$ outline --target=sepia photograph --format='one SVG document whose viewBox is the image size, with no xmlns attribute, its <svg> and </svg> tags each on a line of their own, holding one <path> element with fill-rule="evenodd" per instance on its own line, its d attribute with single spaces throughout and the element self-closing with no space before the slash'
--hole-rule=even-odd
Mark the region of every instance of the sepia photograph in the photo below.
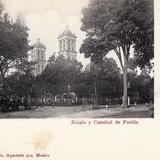
<svg viewBox="0 0 160 160">
<path fill-rule="evenodd" d="M 63 0 L 0 0 L 0 119 L 61 118 L 154 118 L 154 0 L 66 0 L 67 2 Z"/>
</svg>

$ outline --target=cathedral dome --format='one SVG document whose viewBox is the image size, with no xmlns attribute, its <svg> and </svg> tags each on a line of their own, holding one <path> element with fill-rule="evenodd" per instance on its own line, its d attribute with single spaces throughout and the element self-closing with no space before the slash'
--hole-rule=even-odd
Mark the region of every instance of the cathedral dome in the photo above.
<svg viewBox="0 0 160 160">
<path fill-rule="evenodd" d="M 44 45 L 41 43 L 39 38 L 38 37 L 36 44 L 35 42 L 34 47 L 39 48 L 41 48 L 46 49 L 45 45 Z"/>
<path fill-rule="evenodd" d="M 73 34 L 69 28 L 69 26 L 66 26 L 65 30 L 62 32 L 63 33 L 59 35 L 59 38 L 65 36 L 73 37 L 76 38 L 75 34 Z"/>
<path fill-rule="evenodd" d="M 66 27 L 62 34 L 68 35 L 72 35 L 72 33 L 68 26 L 66 26 Z"/>
</svg>

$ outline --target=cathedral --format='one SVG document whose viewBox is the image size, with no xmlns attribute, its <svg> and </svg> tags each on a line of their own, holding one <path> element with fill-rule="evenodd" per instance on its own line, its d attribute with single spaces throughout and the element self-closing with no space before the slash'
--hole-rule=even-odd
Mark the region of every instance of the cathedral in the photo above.
<svg viewBox="0 0 160 160">
<path fill-rule="evenodd" d="M 62 55 L 66 58 L 64 59 L 76 60 L 77 53 L 76 50 L 76 39 L 77 37 L 71 31 L 68 26 L 67 26 L 65 30 L 58 36 L 59 48 L 58 55 Z M 40 39 L 37 39 L 37 41 L 34 45 L 34 47 L 31 51 L 31 60 L 34 62 L 36 62 L 35 67 L 33 72 L 34 76 L 36 76 L 42 73 L 46 66 L 46 54 L 45 56 L 46 49 L 45 45 L 43 45 L 40 41 Z M 51 63 L 49 59 L 48 63 Z M 55 56 L 55 53 L 54 54 Z"/>
</svg>

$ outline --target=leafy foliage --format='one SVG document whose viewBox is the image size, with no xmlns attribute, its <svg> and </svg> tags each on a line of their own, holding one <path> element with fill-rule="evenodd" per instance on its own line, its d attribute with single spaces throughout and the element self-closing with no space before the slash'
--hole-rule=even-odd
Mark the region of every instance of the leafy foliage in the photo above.
<svg viewBox="0 0 160 160">
<path fill-rule="evenodd" d="M 76 60 L 72 60 L 66 59 L 62 56 L 60 56 L 56 58 L 53 57 L 49 59 L 51 60 L 52 59 L 53 60 L 47 65 L 45 70 L 44 71 L 41 75 L 37 77 L 37 85 L 39 86 L 35 87 L 39 90 L 39 94 L 40 93 L 48 92 L 55 96 L 56 94 L 62 95 L 62 94 L 67 92 L 68 88 L 67 89 L 68 85 L 70 85 L 72 90 L 74 85 L 75 79 L 79 76 L 80 72 L 81 74 L 82 64 L 80 63 Z"/>
<path fill-rule="evenodd" d="M 127 73 L 128 63 L 129 57 L 131 53 L 131 48 L 135 49 L 134 50 L 137 65 L 141 67 L 145 67 L 146 65 L 150 65 L 150 61 L 153 57 L 153 0 L 138 0 L 140 1 L 134 0 L 90 0 L 88 7 L 82 10 L 83 15 L 82 20 L 82 25 L 81 30 L 86 32 L 86 38 L 80 48 L 80 52 L 85 54 L 85 57 L 91 57 L 91 60 L 100 63 L 103 57 L 112 50 L 116 53 L 119 59 L 123 73 L 123 106 L 126 107 L 127 105 Z"/>
<path fill-rule="evenodd" d="M 0 7 L 0 49 L 0 72 L 4 89 L 5 91 L 5 83 L 4 78 L 6 73 L 9 69 L 14 67 L 21 63 L 21 61 L 27 58 L 27 52 L 30 48 L 28 44 L 28 32 L 27 34 L 28 29 L 25 25 L 21 23 L 21 20 L 19 16 L 15 22 L 13 22 L 13 21 L 9 16 L 7 13 L 4 13 L 2 7 Z"/>
<path fill-rule="evenodd" d="M 30 62 L 26 60 L 21 63 L 21 64 L 17 66 L 17 71 L 10 75 L 6 78 L 6 87 L 10 89 L 11 93 L 13 93 L 19 97 L 27 97 L 29 94 L 33 96 L 34 87 L 35 83 L 35 78 L 32 73 L 34 64 L 33 62 Z"/>
<path fill-rule="evenodd" d="M 146 103 L 153 102 L 154 100 L 154 79 L 152 78 L 148 75 L 146 75 L 140 74 L 140 75 L 133 77 L 130 79 L 130 89 L 129 87 L 130 92 L 130 96 L 136 101 L 140 103 Z"/>
<path fill-rule="evenodd" d="M 88 8 L 84 8 L 82 12 L 83 13 L 82 24 L 81 30 L 86 32 L 87 37 L 81 47 L 80 51 L 85 54 L 86 57 L 90 57 L 96 60 L 104 57 L 109 51 L 114 50 L 118 53 L 120 59 L 120 50 L 117 49 L 122 49 L 125 54 L 129 57 L 130 46 L 134 47 L 135 55 L 136 55 L 138 64 L 142 66 L 149 64 L 149 60 L 153 58 L 153 28 L 154 23 L 153 12 L 153 0 L 141 0 L 137 1 L 123 0 L 91 0 Z M 143 59 L 143 64 L 142 62 Z"/>
<path fill-rule="evenodd" d="M 95 97 L 95 84 L 96 82 L 97 91 L 99 102 L 100 104 L 101 102 L 99 101 L 103 99 L 103 102 L 106 103 L 106 98 L 110 98 L 121 97 L 122 93 L 122 89 L 121 84 L 122 82 L 121 77 L 120 70 L 117 66 L 116 62 L 112 59 L 111 58 L 109 59 L 105 58 L 101 63 L 102 64 L 95 64 L 93 61 L 90 65 L 86 66 L 86 68 L 85 70 L 77 81 L 75 90 L 79 97 L 84 97 L 91 98 Z"/>
</svg>

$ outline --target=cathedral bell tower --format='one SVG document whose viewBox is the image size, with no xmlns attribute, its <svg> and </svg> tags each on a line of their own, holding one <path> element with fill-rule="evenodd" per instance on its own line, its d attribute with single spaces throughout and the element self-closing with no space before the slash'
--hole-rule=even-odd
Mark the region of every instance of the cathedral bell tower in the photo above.
<svg viewBox="0 0 160 160">
<path fill-rule="evenodd" d="M 44 70 L 46 66 L 46 62 L 45 53 L 46 49 L 45 45 L 43 45 L 40 41 L 40 39 L 37 39 L 37 41 L 34 45 L 34 47 L 31 52 L 32 53 L 31 55 L 32 61 L 36 62 L 33 73 L 36 77 L 38 74 L 41 74 L 43 70 Z"/>
<path fill-rule="evenodd" d="M 66 59 L 68 59 L 75 60 L 76 58 L 77 53 L 76 50 L 76 40 L 77 36 L 76 38 L 75 34 L 72 33 L 68 26 L 66 26 L 66 28 L 62 33 L 61 35 L 60 33 L 58 38 L 59 44 L 59 54 L 63 55 Z"/>
</svg>

